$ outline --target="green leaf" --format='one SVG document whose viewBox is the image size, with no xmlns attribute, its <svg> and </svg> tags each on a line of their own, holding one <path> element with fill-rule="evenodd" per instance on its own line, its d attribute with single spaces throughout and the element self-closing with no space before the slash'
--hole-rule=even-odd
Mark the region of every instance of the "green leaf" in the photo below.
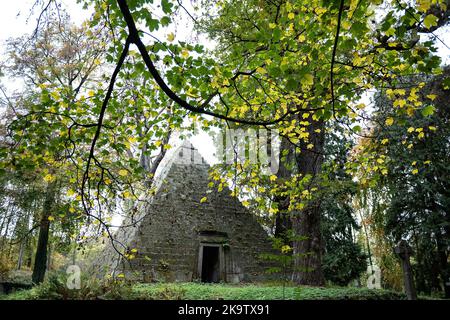
<svg viewBox="0 0 450 320">
<path fill-rule="evenodd" d="M 161 3 L 162 9 L 164 13 L 168 14 L 172 12 L 172 6 L 174 5 L 167 0 L 162 0 Z"/>
<path fill-rule="evenodd" d="M 431 105 L 427 106 L 421 110 L 421 112 L 423 116 L 429 116 L 433 114 L 435 110 L 435 107 Z"/>
<path fill-rule="evenodd" d="M 430 29 L 433 26 L 437 26 L 438 18 L 432 14 L 428 14 L 423 21 L 424 24 L 426 28 Z"/>
<path fill-rule="evenodd" d="M 450 89 L 450 77 L 447 78 L 442 81 L 442 86 L 444 90 L 446 90 Z"/>
<path fill-rule="evenodd" d="M 289 91 L 293 91 L 298 87 L 298 83 L 295 79 L 291 78 L 289 80 L 288 78 L 286 85 L 286 89 Z"/>
<path fill-rule="evenodd" d="M 161 18 L 160 21 L 161 25 L 163 26 L 167 26 L 169 25 L 171 21 L 170 17 L 166 16 L 165 16 Z"/>
</svg>

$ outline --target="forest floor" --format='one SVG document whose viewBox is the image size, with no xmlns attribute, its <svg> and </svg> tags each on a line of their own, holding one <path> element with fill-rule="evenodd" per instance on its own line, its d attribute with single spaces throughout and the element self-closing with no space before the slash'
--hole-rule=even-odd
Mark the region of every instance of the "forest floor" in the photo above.
<svg viewBox="0 0 450 320">
<path fill-rule="evenodd" d="M 100 295 L 91 290 L 85 288 L 70 291 L 62 288 L 52 288 L 47 285 L 39 286 L 29 290 L 17 291 L 8 295 L 0 295 L 0 299 L 16 300 L 39 299 L 135 299 L 158 300 L 216 300 L 220 299 L 229 300 L 349 300 L 397 300 L 406 298 L 404 294 L 398 292 L 386 290 L 349 287 L 326 287 L 288 286 L 269 284 L 245 284 L 240 285 L 220 284 L 185 283 L 160 283 L 156 284 L 134 284 L 126 287 L 116 288 Z"/>
<path fill-rule="evenodd" d="M 230 300 L 286 300 L 345 299 L 357 300 L 376 299 L 403 299 L 406 297 L 401 293 L 385 290 L 371 290 L 366 288 L 344 287 L 326 287 L 288 286 L 268 284 L 256 284 L 240 285 L 218 284 L 186 283 L 178 284 L 140 284 L 135 286 L 134 289 L 137 293 L 146 292 L 160 296 L 167 292 L 180 292 L 179 298 L 191 300 L 215 300 L 219 299 Z"/>
</svg>

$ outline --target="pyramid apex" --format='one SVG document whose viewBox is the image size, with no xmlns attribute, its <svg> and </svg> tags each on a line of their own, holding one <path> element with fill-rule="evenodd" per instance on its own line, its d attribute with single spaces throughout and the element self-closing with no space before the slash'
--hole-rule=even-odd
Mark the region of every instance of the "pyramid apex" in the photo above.
<svg viewBox="0 0 450 320">
<path fill-rule="evenodd" d="M 185 139 L 177 149 L 173 155 L 173 161 L 175 164 L 192 165 L 208 165 L 204 159 L 199 152 L 188 139 Z"/>
</svg>

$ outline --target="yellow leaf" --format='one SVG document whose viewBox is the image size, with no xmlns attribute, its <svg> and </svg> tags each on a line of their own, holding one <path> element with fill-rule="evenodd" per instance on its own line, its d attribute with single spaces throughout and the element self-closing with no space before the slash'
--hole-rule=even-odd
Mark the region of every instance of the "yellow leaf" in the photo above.
<svg viewBox="0 0 450 320">
<path fill-rule="evenodd" d="M 348 30 L 350 29 L 351 25 L 352 24 L 348 21 L 343 21 L 342 24 L 343 29 Z"/>
<path fill-rule="evenodd" d="M 291 251 L 293 249 L 288 245 L 283 245 L 281 248 L 281 252 L 283 253 L 287 253 Z"/>
<path fill-rule="evenodd" d="M 386 119 L 385 123 L 387 126 L 391 126 L 394 122 L 394 119 L 391 117 L 390 117 Z"/>
<path fill-rule="evenodd" d="M 207 201 L 207 197 L 203 197 L 202 199 L 201 197 L 200 203 L 203 203 Z"/>
<path fill-rule="evenodd" d="M 397 99 L 399 100 L 395 100 L 393 106 L 394 104 L 394 108 L 395 107 L 399 106 L 401 109 L 404 105 L 405 107 L 406 101 L 407 100 L 401 99 Z"/>
<path fill-rule="evenodd" d="M 415 128 L 413 127 L 409 127 L 407 131 L 409 133 L 410 133 L 414 132 Z"/>
<path fill-rule="evenodd" d="M 74 195 L 75 193 L 75 191 L 71 189 L 70 188 L 67 192 L 67 195 L 70 196 Z"/>
<path fill-rule="evenodd" d="M 424 132 L 420 132 L 418 135 L 419 140 L 420 139 L 424 137 Z"/>
<path fill-rule="evenodd" d="M 54 221 L 54 217 L 52 216 L 48 216 L 48 220 L 50 221 Z"/>
<path fill-rule="evenodd" d="M 184 48 L 181 52 L 182 57 L 186 59 L 187 58 L 189 57 L 189 53 L 188 49 Z"/>
<path fill-rule="evenodd" d="M 313 75 L 308 73 L 304 75 L 302 80 L 301 81 L 302 84 L 307 85 L 312 85 L 314 80 L 314 79 Z"/>
<path fill-rule="evenodd" d="M 389 142 L 389 139 L 385 138 L 387 139 L 383 139 L 381 142 L 381 144 L 385 145 L 386 144 Z"/>
<path fill-rule="evenodd" d="M 437 95 L 433 94 L 430 94 L 426 96 L 428 98 L 433 101 L 436 99 Z"/>
<path fill-rule="evenodd" d="M 427 10 L 430 8 L 431 4 L 431 0 L 419 0 L 417 1 L 418 7 L 418 9 L 423 12 L 429 11 Z"/>
<path fill-rule="evenodd" d="M 276 181 L 277 180 L 277 176 L 275 175 L 271 175 L 269 179 L 271 180 L 269 181 Z"/>
<path fill-rule="evenodd" d="M 275 23 L 269 23 L 269 28 L 273 29 L 277 26 L 276 25 Z"/>
<path fill-rule="evenodd" d="M 315 146 L 314 145 L 310 143 L 310 144 L 307 145 L 307 149 L 311 149 Z"/>
<path fill-rule="evenodd" d="M 263 74 L 267 73 L 267 72 L 264 68 L 260 67 L 259 66 L 256 70 L 258 73 Z"/>
<path fill-rule="evenodd" d="M 405 89 L 396 89 L 395 92 L 396 93 L 400 95 L 405 95 L 406 93 Z"/>
<path fill-rule="evenodd" d="M 424 160 L 424 164 L 430 164 L 432 162 L 429 160 L 425 161 Z"/>
<path fill-rule="evenodd" d="M 123 278 L 126 276 L 122 273 L 120 274 L 118 274 L 117 277 L 119 278 Z"/>
<path fill-rule="evenodd" d="M 288 14 L 288 18 L 291 20 L 295 18 L 295 14 L 291 12 L 291 13 Z"/>
<path fill-rule="evenodd" d="M 44 176 L 44 181 L 48 182 L 48 183 L 53 181 L 55 180 L 55 176 L 54 176 L 51 174 L 46 174 L 48 175 Z"/>
<path fill-rule="evenodd" d="M 436 127 L 434 126 L 430 126 L 428 127 L 430 131 L 436 131 Z"/>
<path fill-rule="evenodd" d="M 306 38 L 303 34 L 299 36 L 298 39 L 299 42 L 303 42 L 307 39 Z"/>
<path fill-rule="evenodd" d="M 126 198 L 130 198 L 131 197 L 131 193 L 129 191 L 125 191 L 123 194 L 123 197 Z"/>
<path fill-rule="evenodd" d="M 118 172 L 120 176 L 127 176 L 128 175 L 128 171 L 126 169 L 122 169 Z"/>
<path fill-rule="evenodd" d="M 54 91 L 55 92 L 51 92 L 51 95 L 54 100 L 59 100 L 60 98 L 60 96 L 58 92 Z"/>
<path fill-rule="evenodd" d="M 174 32 L 173 34 L 172 32 L 168 34 L 167 37 L 168 41 L 171 42 L 175 39 L 175 37 Z"/>
<path fill-rule="evenodd" d="M 316 14 L 321 15 L 327 11 L 327 9 L 318 7 L 316 8 L 314 9 L 316 10 L 314 10 Z"/>
<path fill-rule="evenodd" d="M 69 211 L 70 213 L 74 213 L 76 211 L 75 208 L 71 207 L 70 206 Z"/>
<path fill-rule="evenodd" d="M 410 172 L 414 175 L 418 173 L 418 169 L 414 169 Z"/>
<path fill-rule="evenodd" d="M 245 200 L 241 202 L 243 203 L 242 204 L 247 207 L 250 205 L 249 201 Z"/>
<path fill-rule="evenodd" d="M 388 174 L 388 170 L 386 169 L 382 169 L 381 172 L 383 175 L 387 175 Z"/>
</svg>

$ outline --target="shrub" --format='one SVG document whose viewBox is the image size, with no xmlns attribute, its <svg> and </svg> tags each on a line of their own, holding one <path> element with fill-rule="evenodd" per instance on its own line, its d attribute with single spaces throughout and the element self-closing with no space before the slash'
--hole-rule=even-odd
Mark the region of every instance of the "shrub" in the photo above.
<svg viewBox="0 0 450 320">
<path fill-rule="evenodd" d="M 25 293 L 18 294 L 18 298 L 32 299 L 67 300 L 86 300 L 109 299 L 126 299 L 132 295 L 132 284 L 124 280 L 104 279 L 91 278 L 87 277 L 82 277 L 79 289 L 69 289 L 67 285 L 67 275 L 62 272 L 54 272 L 42 283 Z"/>
</svg>

